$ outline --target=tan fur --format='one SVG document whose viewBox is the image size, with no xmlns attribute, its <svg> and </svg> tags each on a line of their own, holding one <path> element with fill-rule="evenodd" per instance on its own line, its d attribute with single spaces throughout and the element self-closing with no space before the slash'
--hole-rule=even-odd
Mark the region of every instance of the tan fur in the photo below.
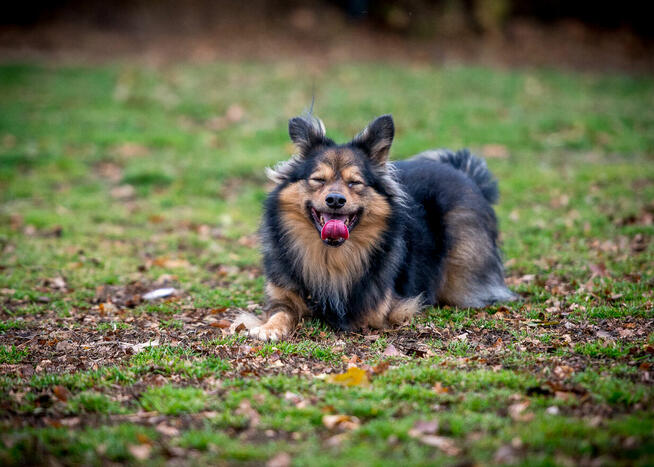
<svg viewBox="0 0 654 467">
<path fill-rule="evenodd" d="M 328 292 L 340 293 L 348 289 L 353 282 L 360 278 L 366 269 L 369 256 L 377 246 L 384 230 L 391 208 L 385 198 L 374 190 L 361 186 L 351 190 L 343 181 L 343 174 L 340 170 L 350 167 L 351 157 L 346 151 L 331 151 L 325 156 L 324 163 L 318 164 L 315 172 L 325 179 L 325 184 L 318 187 L 309 182 L 301 181 L 291 184 L 282 190 L 279 195 L 279 209 L 285 234 L 288 235 L 304 280 L 311 288 Z M 306 204 L 309 199 L 317 210 L 327 210 L 324 200 L 326 194 L 336 188 L 346 196 L 348 213 L 364 207 L 365 211 L 358 224 L 344 244 L 336 249 L 323 243 L 318 232 L 306 212 Z M 331 177 L 327 178 L 327 167 L 332 168 Z"/>
<path fill-rule="evenodd" d="M 395 325 L 406 324 L 411 320 L 413 316 L 419 312 L 422 306 L 422 302 L 421 297 L 412 297 L 414 298 L 402 299 L 394 298 L 393 306 L 387 318 L 389 325 Z"/>
<path fill-rule="evenodd" d="M 421 298 L 417 297 L 406 299 L 400 299 L 394 296 L 389 292 L 386 296 L 375 309 L 369 311 L 364 317 L 364 321 L 362 325 L 377 329 L 383 329 L 395 325 L 405 324 L 420 310 L 421 304 Z"/>
<path fill-rule="evenodd" d="M 377 329 L 381 329 L 385 328 L 387 324 L 387 320 L 393 301 L 390 291 L 389 291 L 385 298 L 380 302 L 376 308 L 368 311 L 363 317 L 364 321 L 361 325 Z"/>
<path fill-rule="evenodd" d="M 478 214 L 462 209 L 458 209 L 447 214 L 445 221 L 452 231 L 451 236 L 455 241 L 452 248 L 445 261 L 444 276 L 438 295 L 439 299 L 446 303 L 457 306 L 467 306 L 462 301 L 470 294 L 474 281 L 473 272 L 480 269 L 488 253 L 493 248 L 490 239 L 483 229 L 478 226 L 479 221 Z"/>
</svg>

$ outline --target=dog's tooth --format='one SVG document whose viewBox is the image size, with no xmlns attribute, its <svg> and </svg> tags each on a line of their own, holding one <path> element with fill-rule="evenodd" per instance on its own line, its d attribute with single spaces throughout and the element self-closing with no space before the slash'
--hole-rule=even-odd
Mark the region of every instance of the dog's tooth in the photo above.
<svg viewBox="0 0 654 467">
<path fill-rule="evenodd" d="M 325 222 L 323 217 L 321 214 L 320 218 L 320 222 L 321 224 L 325 224 Z"/>
</svg>

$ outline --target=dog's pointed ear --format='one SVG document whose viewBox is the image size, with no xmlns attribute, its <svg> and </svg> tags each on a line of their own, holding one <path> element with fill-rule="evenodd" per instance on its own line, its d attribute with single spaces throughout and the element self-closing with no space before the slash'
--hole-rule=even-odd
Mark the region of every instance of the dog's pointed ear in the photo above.
<svg viewBox="0 0 654 467">
<path fill-rule="evenodd" d="M 373 121 L 360 133 L 353 139 L 352 143 L 365 151 L 373 162 L 377 164 L 384 164 L 388 159 L 390 149 L 394 136 L 394 124 L 392 116 L 389 114 L 378 117 Z"/>
<path fill-rule="evenodd" d="M 309 115 L 296 117 L 289 120 L 289 136 L 298 149 L 300 156 L 305 156 L 314 147 L 318 145 L 325 144 L 327 141 L 325 136 L 326 134 L 324 123 L 318 118 L 309 114 Z"/>
</svg>

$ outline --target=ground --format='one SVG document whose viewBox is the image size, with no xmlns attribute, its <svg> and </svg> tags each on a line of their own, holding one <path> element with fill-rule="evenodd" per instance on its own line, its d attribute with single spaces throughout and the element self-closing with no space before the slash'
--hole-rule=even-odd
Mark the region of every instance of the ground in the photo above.
<svg viewBox="0 0 654 467">
<path fill-rule="evenodd" d="M 532 70 L 506 71 L 467 66 L 439 68 L 426 65 L 338 64 L 236 62 L 223 64 L 42 66 L 4 64 L 0 71 L 0 464 L 208 463 L 394 465 L 398 464 L 651 465 L 654 461 L 654 398 L 652 387 L 654 352 L 653 290 L 654 280 L 654 78 Z M 373 116 L 393 112 L 397 127 L 392 157 L 398 159 L 431 147 L 469 148 L 484 156 L 500 181 L 501 199 L 497 209 L 509 284 L 522 300 L 481 310 L 429 308 L 406 327 L 382 332 L 336 333 L 317 322 L 305 322 L 285 343 L 263 343 L 228 333 L 229 323 L 240 310 L 261 311 L 263 285 L 256 231 L 267 186 L 263 168 L 292 154 L 286 131 L 287 119 L 308 107 L 315 88 L 315 108 L 335 140 L 353 137 Z M 174 287 L 172 295 L 148 301 L 147 292 Z"/>
</svg>

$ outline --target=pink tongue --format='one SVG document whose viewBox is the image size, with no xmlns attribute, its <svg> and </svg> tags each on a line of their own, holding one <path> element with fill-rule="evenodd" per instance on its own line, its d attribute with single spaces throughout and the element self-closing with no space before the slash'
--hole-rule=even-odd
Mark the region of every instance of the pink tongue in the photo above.
<svg viewBox="0 0 654 467">
<path fill-rule="evenodd" d="M 330 239 L 331 240 L 337 240 L 341 239 L 347 240 L 349 237 L 349 232 L 347 227 L 343 221 L 336 219 L 332 219 L 325 223 L 321 230 L 321 239 L 324 240 Z"/>
</svg>

